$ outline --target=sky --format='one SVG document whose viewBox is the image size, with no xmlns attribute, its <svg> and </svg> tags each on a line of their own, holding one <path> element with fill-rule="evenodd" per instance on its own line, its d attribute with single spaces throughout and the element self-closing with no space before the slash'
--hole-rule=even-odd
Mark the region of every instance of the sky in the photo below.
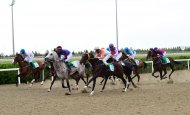
<svg viewBox="0 0 190 115">
<path fill-rule="evenodd" d="M 54 48 L 59 45 L 68 50 L 78 52 L 76 51 L 93 50 L 95 46 L 103 47 L 107 48 L 110 43 L 116 44 L 116 15 L 115 0 L 15 0 L 14 11 L 14 30 L 15 52 L 19 52 L 23 48 L 26 50 L 35 51 L 43 53 Z M 190 0 L 117 0 L 118 36 L 118 49 L 126 47 L 145 49 L 152 47 L 163 47 L 190 46 Z M 0 0 L 0 53 L 7 54 L 13 54 L 12 39 L 12 31 L 11 4 L 12 0 Z"/>
</svg>

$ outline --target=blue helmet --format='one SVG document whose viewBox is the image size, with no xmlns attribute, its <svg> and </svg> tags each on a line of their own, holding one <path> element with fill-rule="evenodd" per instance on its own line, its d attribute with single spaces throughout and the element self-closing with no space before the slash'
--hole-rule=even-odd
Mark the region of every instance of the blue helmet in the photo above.
<svg viewBox="0 0 190 115">
<path fill-rule="evenodd" d="M 110 51 L 110 48 L 106 48 L 107 51 Z"/>
<path fill-rule="evenodd" d="M 125 47 L 124 50 L 126 52 L 130 49 L 127 47 Z"/>
<path fill-rule="evenodd" d="M 114 46 L 111 42 L 109 45 L 109 48 L 113 48 Z"/>
<path fill-rule="evenodd" d="M 22 48 L 20 51 L 20 54 L 24 54 L 25 52 L 24 48 L 23 50 Z"/>
<path fill-rule="evenodd" d="M 153 49 L 156 51 L 159 49 L 156 47 Z"/>
</svg>

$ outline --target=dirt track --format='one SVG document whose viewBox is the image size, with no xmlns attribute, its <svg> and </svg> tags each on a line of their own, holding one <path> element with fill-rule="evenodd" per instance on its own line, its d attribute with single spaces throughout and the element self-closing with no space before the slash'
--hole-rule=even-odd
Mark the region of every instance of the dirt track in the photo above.
<svg viewBox="0 0 190 115">
<path fill-rule="evenodd" d="M 20 85 L 19 87 L 15 87 L 15 85 L 0 85 L 0 115 L 190 115 L 190 71 L 184 70 L 182 71 L 175 71 L 172 77 L 174 82 L 173 84 L 167 84 L 168 79 L 161 81 L 157 77 L 157 79 L 152 77 L 151 74 L 142 74 L 140 83 L 139 88 L 134 89 L 130 90 L 124 93 L 121 92 L 123 87 L 118 81 L 116 85 L 111 85 L 109 80 L 104 93 L 99 92 L 102 86 L 96 84 L 95 96 L 89 96 L 89 93 L 81 93 L 81 91 L 72 91 L 72 95 L 68 96 L 65 95 L 66 89 L 62 89 L 60 81 L 57 81 L 51 92 L 46 92 L 50 84 L 50 81 L 46 81 L 42 87 L 39 83 L 34 84 L 32 88 L 28 88 L 28 85 L 24 84 Z M 80 87 L 82 90 L 83 82 L 80 82 L 81 86 Z"/>
</svg>

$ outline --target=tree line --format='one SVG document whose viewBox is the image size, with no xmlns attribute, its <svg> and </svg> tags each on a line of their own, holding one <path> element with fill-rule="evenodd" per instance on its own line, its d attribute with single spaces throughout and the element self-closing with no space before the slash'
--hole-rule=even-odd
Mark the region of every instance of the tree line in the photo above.
<svg viewBox="0 0 190 115">
<path fill-rule="evenodd" d="M 183 48 L 182 48 L 179 46 L 175 47 L 167 48 L 161 48 L 164 49 L 166 51 L 168 52 L 166 53 L 176 53 L 189 52 L 190 51 L 190 47 L 187 47 L 187 46 Z M 135 50 L 137 54 L 146 54 L 147 53 L 149 49 L 133 49 Z M 45 53 L 41 53 L 37 51 L 33 51 L 34 55 L 37 56 L 44 56 L 48 54 L 50 52 L 47 50 L 46 49 Z M 82 51 L 77 51 L 79 52 L 72 51 L 72 54 L 78 56 L 76 55 L 81 55 L 85 52 L 90 52 L 94 53 L 94 51 L 90 50 L 92 51 L 86 50 Z M 2 53 L 0 53 L 0 57 L 2 58 L 3 57 L 13 57 L 13 55 L 5 55 Z M 123 51 L 123 47 L 122 49 L 119 50 Z"/>
</svg>

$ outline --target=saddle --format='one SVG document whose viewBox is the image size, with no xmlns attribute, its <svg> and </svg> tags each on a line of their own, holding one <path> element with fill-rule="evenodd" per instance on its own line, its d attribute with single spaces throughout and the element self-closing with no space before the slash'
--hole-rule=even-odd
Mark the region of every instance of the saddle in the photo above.
<svg viewBox="0 0 190 115">
<path fill-rule="evenodd" d="M 35 61 L 33 59 L 33 61 L 29 63 L 29 66 L 33 69 L 35 69 L 39 67 L 39 64 Z"/>
</svg>

